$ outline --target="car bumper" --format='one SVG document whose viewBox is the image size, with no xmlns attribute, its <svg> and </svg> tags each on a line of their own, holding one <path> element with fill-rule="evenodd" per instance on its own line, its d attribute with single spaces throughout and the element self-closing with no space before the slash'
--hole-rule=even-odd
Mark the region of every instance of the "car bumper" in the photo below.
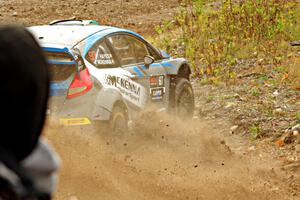
<svg viewBox="0 0 300 200">
<path fill-rule="evenodd" d="M 99 91 L 97 88 L 92 88 L 91 90 L 84 94 L 80 96 L 71 99 L 67 99 L 64 97 L 52 97 L 49 103 L 48 116 L 54 121 L 62 125 L 72 126 L 73 125 L 89 125 L 93 123 L 93 121 L 101 120 L 104 121 L 109 119 L 111 113 L 107 108 L 103 107 L 96 102 Z"/>
</svg>

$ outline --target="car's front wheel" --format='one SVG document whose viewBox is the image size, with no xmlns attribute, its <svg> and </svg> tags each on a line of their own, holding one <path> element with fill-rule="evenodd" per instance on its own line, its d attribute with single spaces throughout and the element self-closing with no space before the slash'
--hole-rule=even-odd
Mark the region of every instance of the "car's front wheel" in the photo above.
<svg viewBox="0 0 300 200">
<path fill-rule="evenodd" d="M 128 117 L 126 108 L 123 106 L 116 105 L 113 109 L 111 116 L 109 126 L 110 124 L 110 128 L 112 132 L 112 133 L 117 134 L 123 134 L 127 132 L 128 132 Z"/>
<path fill-rule="evenodd" d="M 194 95 L 193 90 L 191 84 L 186 78 L 180 78 L 177 78 L 176 82 L 175 95 L 175 106 L 176 116 L 177 116 L 182 119 L 190 119 L 193 117 L 194 109 Z"/>
</svg>

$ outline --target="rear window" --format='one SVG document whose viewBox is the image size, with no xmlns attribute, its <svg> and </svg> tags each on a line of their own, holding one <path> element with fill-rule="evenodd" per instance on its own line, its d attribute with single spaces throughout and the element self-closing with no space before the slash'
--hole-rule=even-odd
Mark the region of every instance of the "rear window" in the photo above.
<svg viewBox="0 0 300 200">
<path fill-rule="evenodd" d="M 74 74 L 77 70 L 77 69 L 76 65 L 64 65 L 58 64 L 60 65 L 55 64 L 51 64 L 50 67 L 51 81 L 55 82 L 62 81 L 66 80 L 67 79 Z"/>
<path fill-rule="evenodd" d="M 67 79 L 74 74 L 77 70 L 77 68 L 72 57 L 72 56 L 67 53 L 61 52 L 46 52 L 44 53 L 46 57 L 46 58 L 50 65 L 51 81 L 56 82 L 63 81 Z"/>
</svg>

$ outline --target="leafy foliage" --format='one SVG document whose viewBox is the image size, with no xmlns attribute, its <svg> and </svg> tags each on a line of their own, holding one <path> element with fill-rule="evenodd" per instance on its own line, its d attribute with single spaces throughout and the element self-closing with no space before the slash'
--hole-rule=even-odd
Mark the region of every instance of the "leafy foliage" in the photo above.
<svg viewBox="0 0 300 200">
<path fill-rule="evenodd" d="M 156 28 L 157 33 L 164 36 L 159 40 L 158 45 L 168 51 L 175 50 L 171 53 L 183 56 L 189 59 L 194 67 L 196 77 L 210 77 L 208 82 L 219 83 L 221 79 L 229 82 L 237 77 L 234 67 L 237 65 L 254 59 L 257 65 L 261 66 L 260 70 L 264 70 L 265 65 L 280 66 L 287 57 L 289 46 L 288 41 L 295 37 L 295 26 L 297 25 L 296 14 L 297 2 L 294 0 L 246 0 L 237 1 L 231 0 L 223 0 L 220 2 L 209 2 L 201 0 L 183 0 L 181 9 L 179 13 L 173 21 L 168 21 Z"/>
</svg>

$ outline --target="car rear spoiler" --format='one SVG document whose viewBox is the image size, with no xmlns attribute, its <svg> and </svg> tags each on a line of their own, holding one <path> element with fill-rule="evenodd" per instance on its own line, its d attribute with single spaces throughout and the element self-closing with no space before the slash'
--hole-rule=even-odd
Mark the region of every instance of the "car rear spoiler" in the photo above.
<svg viewBox="0 0 300 200">
<path fill-rule="evenodd" d="M 74 58 L 74 53 L 69 49 L 65 47 L 66 48 L 60 48 L 46 47 L 42 47 L 42 49 L 46 54 L 46 52 L 59 53 L 65 53 L 65 54 L 70 56 L 71 59 L 72 57 L 72 61 L 64 62 L 66 61 L 59 61 L 51 60 L 47 60 L 49 64 L 64 65 L 72 65 L 76 64 L 75 57 Z"/>
</svg>

